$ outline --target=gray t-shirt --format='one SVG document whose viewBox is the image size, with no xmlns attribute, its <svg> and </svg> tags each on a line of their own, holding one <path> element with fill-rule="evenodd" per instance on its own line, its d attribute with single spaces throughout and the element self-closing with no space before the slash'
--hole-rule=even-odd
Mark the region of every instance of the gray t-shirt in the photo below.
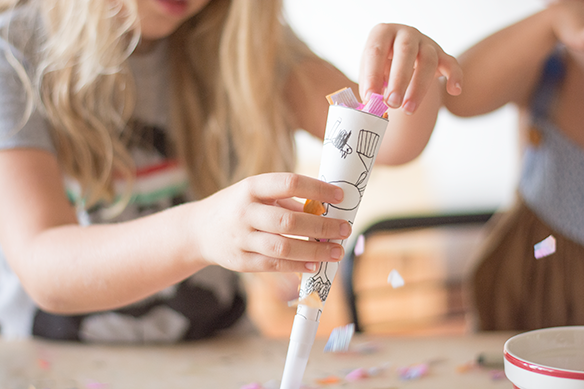
<svg viewBox="0 0 584 389">
<path fill-rule="evenodd" d="M 92 341 L 133 342 L 170 342 L 186 339 L 195 339 L 211 335 L 216 331 L 231 326 L 244 314 L 245 302 L 240 281 L 236 274 L 220 267 L 214 266 L 206 268 L 186 280 L 144 300 L 118 310 L 73 316 L 52 315 L 39 309 L 25 291 L 4 257 L 0 248 L 0 328 L 4 337 L 24 337 L 32 335 L 56 339 Z M 80 210 L 78 216 L 81 224 L 124 221 L 143 216 L 190 200 L 186 172 L 168 153 L 168 81 L 166 44 L 163 40 L 151 53 L 130 57 L 130 65 L 135 78 L 137 93 L 137 104 L 131 124 L 132 134 L 130 149 L 137 167 L 137 176 L 131 203 L 114 220 L 106 218 L 107 207 L 99 206 L 86 210 Z M 10 27 L 12 37 L 24 31 L 33 31 L 30 36 L 11 45 L 0 37 L 0 149 L 37 148 L 55 153 L 49 126 L 42 115 L 35 109 L 23 128 L 17 129 L 26 108 L 26 97 L 22 83 L 5 55 L 6 48 L 31 72 L 36 42 L 30 19 L 19 11 Z M 0 29 L 6 29 L 8 17 L 0 14 Z M 74 190 L 69 190 L 70 196 L 75 196 Z"/>
</svg>

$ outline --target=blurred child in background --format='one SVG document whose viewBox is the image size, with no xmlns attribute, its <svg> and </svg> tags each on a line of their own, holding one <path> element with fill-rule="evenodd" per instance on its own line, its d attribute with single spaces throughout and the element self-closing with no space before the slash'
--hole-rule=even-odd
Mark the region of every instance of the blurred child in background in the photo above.
<svg viewBox="0 0 584 389">
<path fill-rule="evenodd" d="M 472 116 L 488 113 L 508 103 L 514 103 L 519 108 L 523 159 L 521 174 L 515 206 L 496 221 L 479 255 L 479 260 L 472 279 L 472 302 L 477 314 L 479 330 L 528 330 L 552 326 L 584 324 L 584 227 L 584 0 L 552 2 L 546 9 L 491 35 L 459 56 L 465 79 L 464 93 L 458 96 L 445 95 L 445 105 L 452 113 L 462 116 Z M 556 239 L 556 251 L 549 257 L 538 259 L 534 258 L 534 245 L 551 235 Z"/>
</svg>

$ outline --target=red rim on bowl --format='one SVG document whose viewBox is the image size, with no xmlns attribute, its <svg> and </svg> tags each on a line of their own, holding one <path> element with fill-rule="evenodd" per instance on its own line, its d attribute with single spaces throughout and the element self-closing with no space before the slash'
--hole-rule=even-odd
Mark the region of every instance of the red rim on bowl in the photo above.
<svg viewBox="0 0 584 389">
<path fill-rule="evenodd" d="M 580 372 L 571 370 L 559 370 L 555 368 L 540 365 L 533 363 L 526 362 L 517 358 L 505 350 L 504 355 L 505 359 L 510 363 L 522 369 L 541 374 L 555 377 L 572 379 L 579 380 L 584 380 L 584 372 Z"/>
<path fill-rule="evenodd" d="M 524 339 L 522 335 L 526 335 L 536 333 L 561 333 L 564 331 L 575 331 L 579 333 L 584 333 L 584 326 L 553 327 L 530 331 L 516 336 L 508 340 L 504 348 L 504 357 L 507 362 L 521 369 L 535 373 L 553 377 L 570 379 L 584 381 L 584 371 L 561 368 L 526 361 L 515 355 L 510 351 L 508 351 L 509 342 L 518 337 Z"/>
</svg>

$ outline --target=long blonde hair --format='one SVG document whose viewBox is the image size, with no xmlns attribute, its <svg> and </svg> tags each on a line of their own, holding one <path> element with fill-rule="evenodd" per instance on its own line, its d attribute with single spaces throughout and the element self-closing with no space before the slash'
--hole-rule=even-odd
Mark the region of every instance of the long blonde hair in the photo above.
<svg viewBox="0 0 584 389">
<path fill-rule="evenodd" d="M 201 12 L 185 23 L 169 37 L 170 61 L 172 78 L 171 131 L 174 141 L 176 155 L 186 166 L 195 196 L 202 198 L 246 176 L 271 171 L 288 171 L 294 168 L 294 154 L 292 121 L 283 97 L 284 78 L 298 60 L 314 55 L 291 32 L 281 17 L 281 1 L 243 0 L 212 0 Z M 133 162 L 125 145 L 126 128 L 134 107 L 135 93 L 127 59 L 138 43 L 139 28 L 135 2 L 131 0 L 104 1 L 86 0 L 0 0 L 0 12 L 24 5 L 35 8 L 42 19 L 41 49 L 31 84 L 36 105 L 49 121 L 61 165 L 65 172 L 80 183 L 86 206 L 112 199 L 114 175 L 121 175 L 131 182 L 134 172 Z"/>
</svg>

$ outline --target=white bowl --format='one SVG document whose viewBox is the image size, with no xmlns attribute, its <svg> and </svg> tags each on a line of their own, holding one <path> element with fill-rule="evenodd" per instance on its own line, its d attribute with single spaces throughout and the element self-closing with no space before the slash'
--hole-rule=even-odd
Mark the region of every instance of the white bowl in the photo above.
<svg viewBox="0 0 584 389">
<path fill-rule="evenodd" d="M 504 353 L 505 359 L 504 363 L 506 376 L 513 384 L 515 388 L 522 389 L 584 389 L 584 326 L 569 326 L 567 327 L 555 327 L 531 331 L 514 336 L 507 341 L 504 346 Z"/>
</svg>

